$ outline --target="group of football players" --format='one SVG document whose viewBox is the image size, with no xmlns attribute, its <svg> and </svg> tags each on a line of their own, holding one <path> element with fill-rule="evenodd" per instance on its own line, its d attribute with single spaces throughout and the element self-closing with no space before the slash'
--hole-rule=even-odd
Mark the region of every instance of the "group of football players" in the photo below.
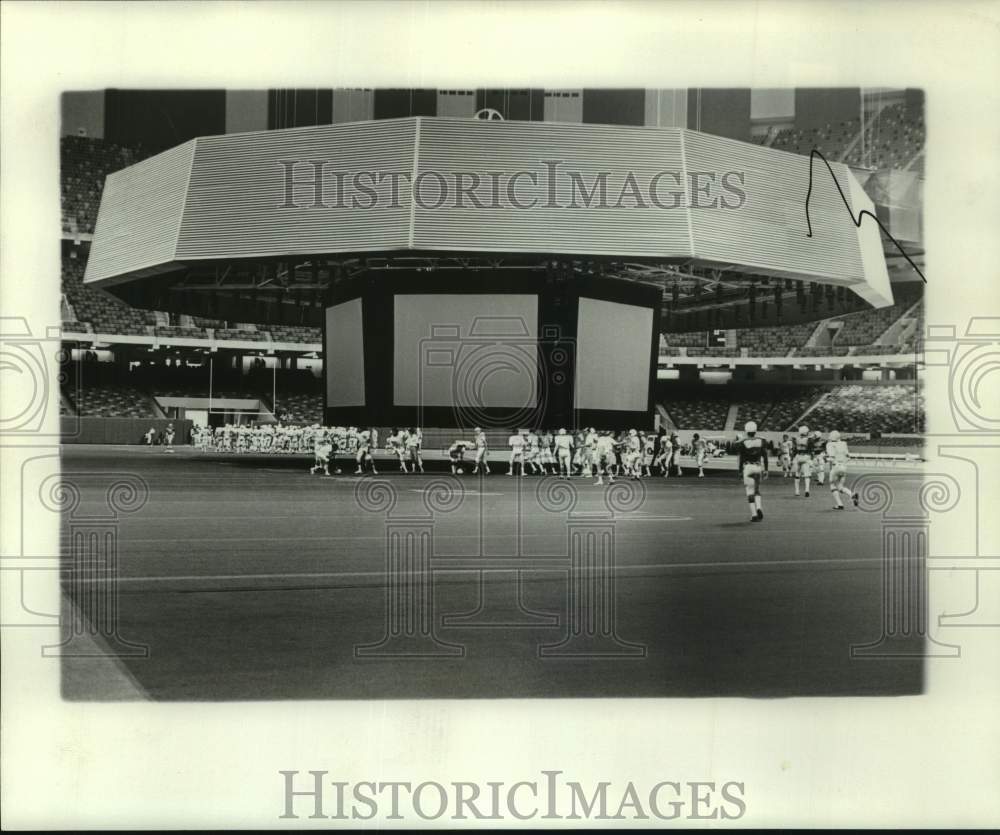
<svg viewBox="0 0 1000 835">
<path fill-rule="evenodd" d="M 243 423 L 239 424 L 228 423 L 215 427 L 205 427 L 193 426 L 192 431 L 192 443 L 196 448 L 208 451 L 232 453 L 309 453 L 313 451 L 315 439 L 325 429 L 318 424 L 305 426 L 279 423 L 270 424 Z"/>
<path fill-rule="evenodd" d="M 812 431 L 803 424 L 793 439 L 784 434 L 780 447 L 780 462 L 784 476 L 793 478 L 795 495 L 801 497 L 800 484 L 804 489 L 804 497 L 809 497 L 813 473 L 821 486 L 827 478 L 835 509 L 844 510 L 843 496 L 850 498 L 856 507 L 859 503 L 859 495 L 845 486 L 849 456 L 848 445 L 836 430 L 830 432 L 825 443 L 820 432 Z M 751 521 L 760 521 L 764 518 L 760 488 L 761 479 L 767 479 L 768 471 L 767 443 L 757 435 L 757 424 L 751 421 L 744 426 L 746 436 L 739 441 L 737 471 L 743 482 L 750 509 Z"/>
<path fill-rule="evenodd" d="M 337 452 L 353 457 L 357 467 L 355 473 L 376 472 L 373 453 L 378 447 L 379 432 L 376 428 L 330 427 L 314 424 L 307 426 L 276 424 L 227 424 L 217 427 L 192 427 L 192 444 L 199 449 L 216 452 L 280 454 L 313 453 L 315 461 L 311 471 L 329 473 L 329 466 Z M 418 430 L 409 430 L 415 435 L 416 441 L 409 440 L 409 436 L 402 442 L 420 471 L 424 468 L 419 453 L 420 434 Z"/>
<path fill-rule="evenodd" d="M 654 469 L 663 477 L 683 474 L 680 464 L 681 444 L 676 435 L 648 433 L 633 429 L 616 433 L 609 430 L 600 431 L 592 427 L 573 433 L 562 428 L 555 432 L 526 430 L 511 434 L 507 441 L 507 476 L 557 475 L 563 478 L 580 477 L 596 478 L 596 484 L 603 484 L 606 477 L 610 484 L 617 477 L 652 477 Z M 477 427 L 473 432 L 473 439 L 457 439 L 448 447 L 452 473 L 463 474 L 466 463 L 465 453 L 471 450 L 473 474 L 490 475 L 490 448 L 486 433 Z M 695 458 L 699 477 L 704 477 L 704 463 L 712 448 L 696 432 L 688 449 Z"/>
<path fill-rule="evenodd" d="M 505 452 L 508 476 L 555 475 L 564 478 L 595 478 L 595 486 L 621 478 L 684 475 L 679 460 L 683 451 L 693 457 L 698 477 L 703 477 L 706 458 L 719 453 L 718 447 L 695 433 L 688 445 L 682 445 L 676 434 L 644 432 L 634 429 L 618 432 L 589 428 L 575 432 L 522 430 L 509 435 Z M 373 428 L 311 426 L 226 424 L 217 428 L 194 427 L 192 441 L 197 448 L 223 452 L 294 453 L 312 452 L 314 460 L 310 473 L 328 475 L 338 453 L 349 457 L 355 464 L 354 474 L 377 473 L 374 452 L 378 449 L 379 431 Z M 831 431 L 825 440 L 820 432 L 801 425 L 793 436 L 785 434 L 777 448 L 783 477 L 794 479 L 794 495 L 809 497 L 812 484 L 829 485 L 835 509 L 843 510 L 845 496 L 857 506 L 860 497 L 845 486 L 849 456 L 848 446 L 837 431 Z M 759 483 L 768 476 L 768 443 L 757 434 L 757 425 L 751 421 L 744 426 L 745 435 L 737 443 L 737 471 L 744 484 L 752 522 L 764 519 Z M 476 427 L 470 439 L 457 439 L 447 448 L 452 474 L 462 475 L 470 463 L 474 474 L 490 475 L 490 445 L 486 431 Z M 388 434 L 384 451 L 394 456 L 402 473 L 424 473 L 420 428 L 393 429 Z"/>
</svg>

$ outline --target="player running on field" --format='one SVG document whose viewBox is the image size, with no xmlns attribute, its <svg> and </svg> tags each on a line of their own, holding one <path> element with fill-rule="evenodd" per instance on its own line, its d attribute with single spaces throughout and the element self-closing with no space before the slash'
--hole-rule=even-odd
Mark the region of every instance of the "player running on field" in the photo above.
<svg viewBox="0 0 1000 835">
<path fill-rule="evenodd" d="M 668 440 L 667 436 L 663 431 L 654 438 L 654 443 L 655 455 L 653 465 L 657 467 L 661 475 L 666 471 L 666 466 L 667 456 L 663 446 L 664 440 Z"/>
<path fill-rule="evenodd" d="M 779 460 L 782 468 L 784 478 L 792 477 L 792 462 L 794 447 L 793 443 L 787 434 L 784 434 L 780 443 L 780 456 Z"/>
<path fill-rule="evenodd" d="M 554 473 L 556 463 L 553 451 L 553 434 L 546 429 L 540 440 L 540 462 L 543 474 Z"/>
<path fill-rule="evenodd" d="M 598 434 L 595 428 L 591 427 L 584 432 L 582 465 L 581 476 L 592 476 L 596 474 L 597 468 L 597 448 Z"/>
<path fill-rule="evenodd" d="M 611 432 L 602 432 L 596 441 L 596 465 L 597 480 L 594 485 L 604 485 L 603 476 L 607 475 L 609 484 L 614 483 L 615 454 L 614 450 L 615 442 Z"/>
<path fill-rule="evenodd" d="M 356 456 L 355 456 L 357 467 L 355 474 L 361 474 L 370 467 L 372 473 L 377 474 L 372 453 L 373 442 L 373 436 L 375 433 L 371 430 L 364 430 L 358 434 L 358 444 Z"/>
<path fill-rule="evenodd" d="M 486 436 L 481 428 L 474 429 L 475 441 L 475 462 L 473 474 L 478 474 L 481 472 L 486 475 L 490 475 L 490 470 L 488 464 L 488 445 Z"/>
<path fill-rule="evenodd" d="M 571 475 L 583 476 L 583 462 L 585 453 L 584 446 L 584 436 L 582 432 L 577 432 L 572 438 L 572 456 Z"/>
<path fill-rule="evenodd" d="M 670 439 L 672 448 L 671 455 L 668 461 L 669 468 L 673 470 L 677 476 L 683 476 L 683 470 L 680 464 L 682 446 L 679 438 L 676 432 L 670 432 Z"/>
<path fill-rule="evenodd" d="M 410 473 L 418 472 L 424 473 L 424 469 L 421 452 L 422 442 L 422 433 L 420 429 L 416 427 L 411 427 L 406 435 L 405 444 L 406 456 L 410 464 Z"/>
<path fill-rule="evenodd" d="M 399 462 L 400 468 L 403 473 L 407 472 L 405 457 L 406 453 L 405 449 L 406 435 L 405 430 L 393 428 L 387 440 L 387 451 L 395 455 Z"/>
<path fill-rule="evenodd" d="M 561 478 L 570 478 L 572 474 L 571 468 L 572 452 L 572 440 L 571 436 L 567 434 L 565 428 L 560 428 L 554 439 L 557 461 L 558 471 Z"/>
<path fill-rule="evenodd" d="M 508 438 L 508 444 L 511 450 L 509 464 L 508 476 L 514 475 L 515 465 L 518 465 L 522 478 L 525 474 L 524 467 L 524 437 L 520 432 L 516 432 Z"/>
<path fill-rule="evenodd" d="M 707 453 L 706 442 L 702 439 L 698 433 L 694 433 L 692 441 L 692 452 L 695 458 L 696 465 L 698 470 L 698 477 L 704 478 L 703 467 Z"/>
<path fill-rule="evenodd" d="M 539 437 L 535 431 L 529 429 L 525 436 L 524 461 L 524 465 L 529 468 L 533 474 L 541 474 L 542 470 L 539 464 L 540 451 L 539 448 Z"/>
<path fill-rule="evenodd" d="M 750 510 L 752 522 L 761 521 L 764 517 L 762 509 L 762 501 L 760 493 L 760 480 L 767 477 L 768 461 L 766 446 L 763 440 L 756 436 L 757 424 L 752 421 L 745 424 L 746 437 L 739 442 L 738 449 L 738 472 L 742 478 Z"/>
<path fill-rule="evenodd" d="M 841 439 L 839 431 L 834 430 L 830 432 L 828 441 L 826 445 L 826 456 L 830 466 L 830 490 L 834 500 L 835 509 L 843 510 L 844 506 L 841 497 L 843 495 L 849 496 L 857 507 L 859 502 L 859 494 L 844 486 L 849 458 L 848 444 Z"/>
<path fill-rule="evenodd" d="M 822 434 L 817 430 L 812 433 L 813 451 L 813 473 L 816 478 L 816 482 L 819 486 L 824 484 L 827 466 L 825 451 L 825 444 L 822 438 Z"/>
<path fill-rule="evenodd" d="M 333 446 L 328 433 L 325 431 L 321 434 L 314 435 L 314 464 L 310 469 L 310 474 L 315 474 L 321 469 L 325 475 L 329 475 L 329 461 L 333 450 Z"/>
<path fill-rule="evenodd" d="M 626 441 L 625 454 L 625 464 L 624 471 L 626 475 L 630 475 L 633 479 L 639 479 L 641 475 L 640 471 L 641 457 L 641 441 L 635 428 L 629 430 L 629 434 Z"/>
<path fill-rule="evenodd" d="M 799 427 L 798 434 L 793 441 L 794 456 L 792 461 L 794 482 L 794 492 L 796 496 L 800 496 L 800 480 L 804 488 L 804 496 L 809 498 L 811 482 L 813 457 L 812 452 L 813 443 L 809 435 L 809 428 L 804 425 Z"/>
<path fill-rule="evenodd" d="M 641 437 L 642 446 L 641 473 L 644 477 L 651 477 L 651 468 L 655 457 L 656 437 L 652 434 L 643 434 Z"/>
</svg>

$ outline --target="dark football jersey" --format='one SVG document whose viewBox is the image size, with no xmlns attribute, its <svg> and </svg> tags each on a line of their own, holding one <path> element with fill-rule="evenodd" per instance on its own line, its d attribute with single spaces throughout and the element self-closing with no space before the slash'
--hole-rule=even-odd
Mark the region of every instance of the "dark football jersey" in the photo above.
<svg viewBox="0 0 1000 835">
<path fill-rule="evenodd" d="M 766 457 L 766 453 L 763 440 L 757 437 L 752 438 L 747 438 L 742 441 L 739 448 L 740 462 L 740 467 L 749 464 L 762 464 Z"/>
</svg>

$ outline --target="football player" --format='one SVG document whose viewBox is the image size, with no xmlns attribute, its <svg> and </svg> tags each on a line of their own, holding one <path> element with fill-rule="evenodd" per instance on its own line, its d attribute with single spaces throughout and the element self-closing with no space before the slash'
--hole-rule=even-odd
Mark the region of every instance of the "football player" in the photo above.
<svg viewBox="0 0 1000 835">
<path fill-rule="evenodd" d="M 811 477 L 812 475 L 813 445 L 807 425 L 799 426 L 798 433 L 793 442 L 794 455 L 793 462 L 794 494 L 800 496 L 800 480 L 804 488 L 805 498 L 810 496 Z"/>
<path fill-rule="evenodd" d="M 757 424 L 750 420 L 744 427 L 746 435 L 738 444 L 738 472 L 742 478 L 750 510 L 752 522 L 762 521 L 764 517 L 760 492 L 760 481 L 767 477 L 768 461 L 766 446 L 763 440 L 756 436 Z"/>
<path fill-rule="evenodd" d="M 859 494 L 843 486 L 847 473 L 847 466 L 849 458 L 849 452 L 847 443 L 841 439 L 840 432 L 835 430 L 830 432 L 828 441 L 826 445 L 826 456 L 830 465 L 830 490 L 834 500 L 834 508 L 842 511 L 844 507 L 841 496 L 845 495 L 851 498 L 855 507 L 859 505 Z"/>
<path fill-rule="evenodd" d="M 485 432 L 480 428 L 474 429 L 475 441 L 475 461 L 473 474 L 481 473 L 489 476 L 490 472 L 488 464 L 488 445 Z"/>
</svg>

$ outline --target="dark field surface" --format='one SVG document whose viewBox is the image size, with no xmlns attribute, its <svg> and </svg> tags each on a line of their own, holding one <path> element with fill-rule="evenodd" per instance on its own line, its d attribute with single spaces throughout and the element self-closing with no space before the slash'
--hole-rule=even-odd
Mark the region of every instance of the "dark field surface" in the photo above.
<svg viewBox="0 0 1000 835">
<path fill-rule="evenodd" d="M 923 691 L 922 659 L 851 658 L 851 646 L 878 641 L 882 631 L 882 516 L 852 508 L 834 512 L 828 488 L 814 486 L 811 498 L 794 498 L 791 482 L 773 474 L 763 485 L 765 520 L 751 525 L 741 482 L 731 470 L 713 471 L 705 478 L 646 479 L 640 489 L 595 487 L 589 478 L 563 482 L 550 478 L 406 476 L 380 466 L 385 489 L 353 476 L 310 477 L 306 458 L 199 454 L 187 449 L 170 456 L 158 449 L 67 446 L 63 455 L 64 471 L 82 491 L 78 513 L 102 513 L 109 484 L 128 473 L 148 485 L 148 501 L 117 521 L 119 636 L 148 646 L 148 657 L 124 657 L 112 663 L 77 657 L 63 658 L 63 696 L 73 700 L 210 700 L 585 697 L 753 697 L 914 694 Z M 920 471 L 893 475 L 897 507 L 917 504 Z M 430 556 L 393 562 L 395 583 L 387 582 L 387 549 L 390 538 Z M 66 614 L 91 610 L 76 592 Z"/>
</svg>

